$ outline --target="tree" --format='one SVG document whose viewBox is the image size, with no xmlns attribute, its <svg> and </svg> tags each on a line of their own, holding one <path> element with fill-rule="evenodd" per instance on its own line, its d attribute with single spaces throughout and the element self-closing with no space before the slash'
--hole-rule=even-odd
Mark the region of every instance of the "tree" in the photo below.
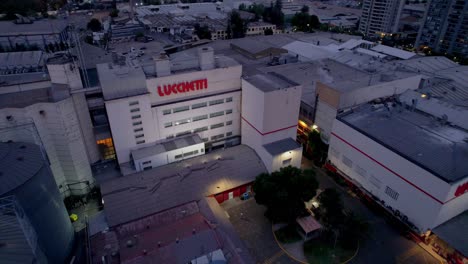
<svg viewBox="0 0 468 264">
<path fill-rule="evenodd" d="M 328 188 L 318 195 L 318 201 L 320 205 L 318 209 L 320 217 L 322 218 L 325 226 L 330 229 L 337 229 L 343 222 L 344 215 L 343 210 L 343 206 L 340 195 L 334 188 Z"/>
<path fill-rule="evenodd" d="M 282 4 L 281 0 L 276 0 L 275 4 L 271 3 L 269 8 L 265 8 L 265 9 L 263 13 L 263 19 L 268 22 L 275 24 L 278 28 L 283 28 L 284 24 L 284 15 L 282 12 Z"/>
<path fill-rule="evenodd" d="M 87 25 L 87 29 L 93 31 L 93 32 L 97 32 L 101 30 L 102 28 L 101 22 L 97 19 L 96 18 L 92 18 L 88 23 Z"/>
<path fill-rule="evenodd" d="M 264 30 L 264 35 L 273 35 L 274 32 L 273 31 L 271 28 L 268 28 Z"/>
<path fill-rule="evenodd" d="M 301 8 L 301 13 L 309 13 L 309 7 L 305 5 Z"/>
<path fill-rule="evenodd" d="M 246 5 L 243 3 L 241 3 L 238 8 L 239 10 L 246 11 L 247 9 Z"/>
<path fill-rule="evenodd" d="M 199 26 L 201 25 L 197 23 L 194 27 L 195 29 L 195 33 L 198 37 L 200 39 L 206 39 L 211 40 L 212 37 L 211 32 L 208 27 L 207 25 Z"/>
<path fill-rule="evenodd" d="M 308 149 L 309 149 L 312 156 L 312 158 L 316 163 L 321 164 L 325 161 L 327 155 L 328 149 L 328 145 L 323 142 L 320 135 L 320 132 L 316 131 L 317 130 L 312 130 L 308 135 Z"/>
<path fill-rule="evenodd" d="M 247 29 L 247 22 L 242 19 L 237 11 L 232 11 L 229 18 L 227 31 L 229 37 L 229 35 L 233 38 L 241 38 L 245 36 L 245 33 Z"/>
<path fill-rule="evenodd" d="M 114 17 L 118 17 L 119 11 L 118 9 L 114 9 L 110 12 L 109 16 L 110 14 L 110 16 L 116 18 Z"/>
<path fill-rule="evenodd" d="M 305 207 L 304 202 L 310 200 L 316 195 L 316 191 L 318 187 L 318 183 L 315 177 L 315 173 L 311 170 L 303 170 L 289 166 L 269 174 L 265 173 L 260 174 L 256 179 L 253 186 L 256 202 L 266 206 L 267 210 L 265 214 L 267 218 L 274 222 L 283 221 L 291 223 L 295 221 L 300 216 L 307 214 Z"/>
</svg>

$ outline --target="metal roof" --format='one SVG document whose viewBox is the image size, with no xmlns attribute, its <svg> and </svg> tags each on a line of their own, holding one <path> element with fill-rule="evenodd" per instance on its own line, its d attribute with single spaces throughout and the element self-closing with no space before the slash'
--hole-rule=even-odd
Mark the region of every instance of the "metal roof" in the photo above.
<svg viewBox="0 0 468 264">
<path fill-rule="evenodd" d="M 176 163 L 173 163 L 149 170 L 126 176 L 113 180 L 105 182 L 101 185 L 102 196 L 105 203 L 105 210 L 109 226 L 114 226 L 156 213 L 169 208 L 210 195 L 222 192 L 253 181 L 261 173 L 266 172 L 266 168 L 253 149 L 243 145 L 216 151 Z"/>
<path fill-rule="evenodd" d="M 430 56 L 428 57 L 422 57 L 414 58 L 407 60 L 396 62 L 399 66 L 411 71 L 423 73 L 428 73 L 432 74 L 436 73 L 441 70 L 449 69 L 450 68 L 456 67 L 459 65 L 445 57 L 441 56 Z"/>
<path fill-rule="evenodd" d="M 402 107 L 395 109 L 391 109 L 391 115 L 384 105 L 377 107 L 366 104 L 353 110 L 353 112 L 337 117 L 337 119 L 366 135 L 375 141 L 446 182 L 452 183 L 468 177 L 468 144 L 466 141 L 468 138 L 468 131 L 461 128 L 442 123 L 434 119 L 432 116 L 417 110 L 413 111 L 406 110 Z"/>
<path fill-rule="evenodd" d="M 372 50 L 381 53 L 385 54 L 402 59 L 406 60 L 416 56 L 416 54 L 412 52 L 410 52 L 395 48 L 383 45 L 378 45 L 370 49 Z"/>
<path fill-rule="evenodd" d="M 20 143 L 13 142 L 9 143 L 0 143 L 0 196 L 15 189 L 33 177 L 45 164 L 43 157 L 43 154 L 39 146 L 28 143 Z"/>
<path fill-rule="evenodd" d="M 269 153 L 273 156 L 275 156 L 284 153 L 288 151 L 297 150 L 295 149 L 301 148 L 301 145 L 293 139 L 291 138 L 281 140 L 277 141 L 267 144 L 263 145 L 263 146 L 267 151 Z"/>
<path fill-rule="evenodd" d="M 44 66 L 43 55 L 43 51 L 26 51 L 22 52 L 14 52 L 0 53 L 0 70 L 14 69 L 21 68 L 34 68 Z"/>
<path fill-rule="evenodd" d="M 186 147 L 193 145 L 199 144 L 203 142 L 198 134 L 188 135 L 188 136 L 171 139 L 163 142 L 157 143 L 153 145 L 147 146 L 131 151 L 133 159 L 137 160 L 169 151 Z"/>
<path fill-rule="evenodd" d="M 148 90 L 146 86 L 146 78 L 142 68 L 140 66 L 120 65 L 116 65 L 111 63 L 97 64 L 97 70 L 104 97 L 105 100 L 109 100 L 121 98 L 123 97 L 139 95 L 148 93 Z"/>
<path fill-rule="evenodd" d="M 311 60 L 317 60 L 326 58 L 330 57 L 335 53 L 338 51 L 333 51 L 322 46 L 318 46 L 310 43 L 299 41 L 295 41 L 293 42 L 288 44 L 282 47 L 287 50 L 289 50 L 288 51 Z"/>
<path fill-rule="evenodd" d="M 460 252 L 465 256 L 468 256 L 468 211 L 466 211 L 438 226 L 431 231 L 437 235 L 437 236 L 446 242 L 451 246 Z"/>
<path fill-rule="evenodd" d="M 15 215 L 0 214 L 0 244 L 5 244 L 5 246 L 0 246 L 0 255 L 1 263 L 4 264 L 31 263 L 35 263 L 37 260 L 22 230 L 20 223 L 18 223 Z"/>
<path fill-rule="evenodd" d="M 16 24 L 11 21 L 0 21 L 0 36 L 7 36 L 32 35 L 39 34 L 37 35 L 46 34 L 57 34 L 62 32 L 67 26 L 68 21 L 61 19 L 45 19 L 43 20 L 37 20 L 30 24 Z"/>
</svg>

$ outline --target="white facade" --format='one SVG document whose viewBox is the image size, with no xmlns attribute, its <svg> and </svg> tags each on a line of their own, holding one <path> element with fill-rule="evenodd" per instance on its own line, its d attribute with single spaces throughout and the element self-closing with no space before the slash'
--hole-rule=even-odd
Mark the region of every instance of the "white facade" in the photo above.
<svg viewBox="0 0 468 264">
<path fill-rule="evenodd" d="M 409 221 L 413 223 L 422 232 L 435 227 L 468 209 L 468 193 L 457 195 L 455 194 L 460 185 L 467 182 L 467 178 L 449 183 L 437 177 L 428 171 L 413 163 L 363 134 L 352 128 L 339 120 L 335 120 L 332 135 L 330 139 L 329 160 L 337 167 L 339 171 L 347 176 L 368 192 L 384 201 L 386 206 L 390 206 L 394 211 L 398 210 L 401 215 L 407 216 Z"/>
<path fill-rule="evenodd" d="M 198 133 L 205 143 L 207 148 L 220 145 L 228 144 L 240 136 L 240 117 L 241 85 L 240 81 L 242 68 L 238 63 L 227 64 L 223 67 L 218 67 L 212 62 L 213 58 L 208 56 L 200 59 L 200 68 L 205 70 L 194 69 L 180 73 L 172 73 L 170 68 L 166 71 L 160 71 L 161 61 L 157 61 L 157 66 L 159 72 L 158 77 L 147 77 L 145 83 L 147 92 L 139 95 L 107 100 L 105 103 L 119 164 L 131 161 L 130 153 L 132 149 L 145 146 L 145 144 L 193 133 Z M 170 67 L 170 61 L 163 66 Z"/>
<path fill-rule="evenodd" d="M 253 148 L 261 158 L 269 172 L 278 170 L 282 167 L 290 166 L 300 167 L 302 156 L 302 147 L 298 144 L 293 144 L 290 142 L 295 142 L 297 131 L 297 122 L 299 114 L 299 109 L 302 91 L 302 87 L 297 84 L 288 83 L 283 85 L 278 83 L 286 82 L 271 74 L 267 75 L 253 76 L 242 80 L 242 120 L 241 124 L 242 136 L 242 143 Z M 278 151 L 268 152 L 266 145 L 278 143 L 278 145 L 272 147 Z M 283 88 L 276 88 L 276 84 Z M 282 141 L 286 139 L 290 139 L 292 141 Z"/>
<path fill-rule="evenodd" d="M 186 146 L 179 147 L 175 149 L 171 150 L 166 149 L 163 143 L 138 149 L 132 152 L 132 156 L 134 164 L 136 171 L 141 171 L 150 169 L 171 163 L 181 161 L 185 159 L 194 157 L 199 156 L 205 154 L 205 145 L 198 136 L 196 136 L 198 140 L 194 141 L 195 144 Z M 184 141 L 185 138 L 178 139 L 169 141 L 177 147 L 177 141 Z M 194 136 L 189 136 L 187 137 L 191 138 Z"/>
</svg>

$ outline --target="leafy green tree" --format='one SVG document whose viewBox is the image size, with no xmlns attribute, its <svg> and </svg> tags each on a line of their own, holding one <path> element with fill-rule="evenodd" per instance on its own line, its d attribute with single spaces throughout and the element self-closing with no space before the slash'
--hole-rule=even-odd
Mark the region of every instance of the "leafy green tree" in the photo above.
<svg viewBox="0 0 468 264">
<path fill-rule="evenodd" d="M 240 38 L 244 37 L 247 29 L 247 21 L 245 21 L 241 18 L 239 13 L 236 11 L 232 11 L 230 14 L 229 18 L 227 31 L 229 36 L 232 38 Z"/>
<path fill-rule="evenodd" d="M 243 3 L 241 3 L 238 8 L 239 10 L 246 11 L 247 9 L 246 5 Z"/>
<path fill-rule="evenodd" d="M 343 210 L 343 206 L 340 195 L 337 190 L 332 188 L 328 188 L 318 195 L 318 201 L 320 205 L 318 209 L 320 217 L 323 219 L 324 224 L 327 228 L 334 229 L 338 228 L 343 222 L 344 215 Z"/>
<path fill-rule="evenodd" d="M 253 3 L 255 4 L 250 5 L 248 9 L 249 12 L 254 14 L 255 16 L 255 21 L 257 21 L 264 16 L 265 9 L 264 5 L 260 4 Z"/>
<path fill-rule="evenodd" d="M 268 22 L 275 24 L 278 28 L 283 28 L 284 24 L 284 15 L 282 11 L 282 4 L 281 0 L 276 0 L 275 4 L 271 3 L 269 8 L 265 8 L 263 15 L 263 19 Z"/>
<path fill-rule="evenodd" d="M 97 19 L 96 18 L 92 18 L 88 23 L 87 25 L 87 29 L 92 30 L 90 31 L 96 32 L 100 31 L 102 28 L 101 22 Z"/>
<path fill-rule="evenodd" d="M 212 34 L 211 36 L 211 32 L 209 29 L 207 25 L 199 26 L 201 25 L 197 23 L 194 27 L 195 29 L 195 33 L 198 37 L 200 39 L 207 39 L 211 40 Z"/>
<path fill-rule="evenodd" d="M 311 170 L 303 170 L 289 166 L 269 174 L 265 173 L 260 174 L 256 179 L 253 186 L 256 202 L 266 206 L 267 210 L 265 214 L 267 218 L 274 222 L 278 222 L 283 221 L 291 223 L 298 217 L 307 213 L 305 207 L 304 202 L 310 200 L 316 195 L 316 191 L 318 187 L 318 183 L 315 177 L 315 173 Z"/>
</svg>

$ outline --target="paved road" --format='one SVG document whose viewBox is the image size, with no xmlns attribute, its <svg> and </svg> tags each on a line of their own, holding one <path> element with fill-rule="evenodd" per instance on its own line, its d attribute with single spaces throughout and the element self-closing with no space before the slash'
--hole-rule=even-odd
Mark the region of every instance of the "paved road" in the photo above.
<svg viewBox="0 0 468 264">
<path fill-rule="evenodd" d="M 349 263 L 366 263 L 391 264 L 395 263 L 428 264 L 439 263 L 436 259 L 413 242 L 400 235 L 397 231 L 387 224 L 383 218 L 375 214 L 371 211 L 355 197 L 350 194 L 344 189 L 339 186 L 328 176 L 321 169 L 315 169 L 321 189 L 330 188 L 338 189 L 342 193 L 342 197 L 344 206 L 347 210 L 351 210 L 358 214 L 369 222 L 371 226 L 371 231 L 368 238 L 361 246 L 358 255 Z M 303 157 L 302 168 L 312 168 L 312 162 Z"/>
</svg>

